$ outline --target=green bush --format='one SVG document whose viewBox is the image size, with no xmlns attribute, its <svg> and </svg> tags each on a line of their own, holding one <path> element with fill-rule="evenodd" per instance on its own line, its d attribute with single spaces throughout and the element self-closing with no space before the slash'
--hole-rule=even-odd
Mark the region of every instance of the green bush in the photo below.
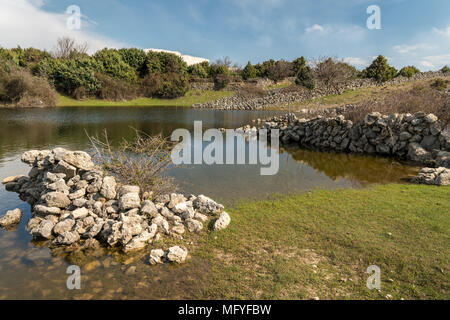
<svg viewBox="0 0 450 320">
<path fill-rule="evenodd" d="M 102 67 L 93 58 L 77 58 L 68 60 L 52 59 L 44 59 L 38 64 L 37 71 L 38 75 L 43 76 L 49 79 L 49 81 L 58 91 L 68 95 L 73 96 L 78 88 L 83 87 L 88 95 L 96 93 L 100 89 L 101 85 L 95 75 Z"/>
<path fill-rule="evenodd" d="M 135 70 L 122 59 L 122 57 L 116 49 L 106 49 L 106 48 L 102 50 L 95 53 L 93 57 L 98 63 L 101 67 L 101 71 L 114 78 L 124 80 L 130 83 L 136 82 L 136 75 Z"/>
<path fill-rule="evenodd" d="M 231 81 L 231 75 L 223 74 L 217 74 L 214 78 L 214 89 L 217 90 L 222 90 L 226 88 Z"/>
<path fill-rule="evenodd" d="M 257 77 L 257 72 L 256 68 L 252 65 L 250 61 L 249 61 L 247 65 L 245 67 L 242 72 L 242 78 L 245 80 L 252 79 Z"/>
<path fill-rule="evenodd" d="M 447 65 L 443 67 L 440 71 L 444 73 L 450 73 L 450 67 L 448 67 Z"/>
<path fill-rule="evenodd" d="M 407 66 L 405 67 L 404 67 L 398 72 L 397 76 L 401 76 L 410 78 L 415 75 L 415 74 L 421 72 L 414 66 Z"/>
<path fill-rule="evenodd" d="M 225 65 L 212 65 L 210 69 L 210 75 L 211 77 L 215 77 L 219 75 L 230 76 L 231 74 L 231 72 L 229 68 Z"/>
<path fill-rule="evenodd" d="M 188 68 L 188 72 L 191 76 L 199 78 L 207 78 L 209 75 L 209 64 L 204 62 L 204 63 L 197 64 L 189 66 Z"/>
<path fill-rule="evenodd" d="M 141 75 L 145 74 L 146 66 L 147 55 L 145 51 L 140 49 L 134 48 L 124 48 L 117 50 L 120 55 L 123 61 L 134 69 L 137 74 Z"/>
<path fill-rule="evenodd" d="M 448 85 L 449 82 L 450 81 L 439 78 L 435 80 L 434 80 L 430 87 L 432 87 L 440 91 L 442 91 L 446 89 Z"/>
<path fill-rule="evenodd" d="M 137 98 L 137 87 L 122 80 L 116 79 L 104 74 L 95 74 L 96 77 L 100 83 L 100 87 L 96 93 L 96 97 L 100 99 L 112 100 L 114 101 L 129 100 Z"/>
<path fill-rule="evenodd" d="M 295 81 L 297 85 L 300 85 L 305 87 L 308 89 L 314 89 L 315 85 L 314 74 L 313 76 L 313 71 L 309 66 L 305 66 L 299 70 L 297 76 L 296 81 Z"/>
<path fill-rule="evenodd" d="M 372 62 L 372 64 L 363 71 L 363 76 L 366 78 L 370 78 L 375 80 L 379 82 L 384 82 L 393 79 L 397 74 L 397 70 L 391 66 L 387 63 L 387 59 L 384 56 L 380 55 Z"/>
</svg>

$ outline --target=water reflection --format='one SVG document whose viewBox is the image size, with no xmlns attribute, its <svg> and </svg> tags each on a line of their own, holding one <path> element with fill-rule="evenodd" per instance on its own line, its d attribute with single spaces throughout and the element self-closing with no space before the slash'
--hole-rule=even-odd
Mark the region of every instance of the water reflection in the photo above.
<svg viewBox="0 0 450 320">
<path fill-rule="evenodd" d="M 15 230 L 0 230 L 0 299 L 25 299 L 86 298 L 112 299 L 129 298 L 145 299 L 184 298 L 189 299 L 201 294 L 201 283 L 207 279 L 209 265 L 197 257 L 185 266 L 174 267 L 168 266 L 149 267 L 146 253 L 125 257 L 116 252 L 100 249 L 88 252 L 83 250 L 49 249 L 46 243 L 32 241 L 31 237 L 24 229 L 30 215 L 30 206 L 19 200 L 16 194 L 6 192 L 4 188 L 0 188 L 0 215 L 11 209 L 20 208 L 24 214 L 22 221 Z M 123 138 L 132 138 L 133 132 L 132 127 L 151 134 L 162 132 L 169 136 L 177 128 L 193 129 L 194 120 L 202 120 L 204 128 L 233 128 L 242 126 L 258 118 L 266 118 L 278 112 L 193 110 L 184 108 L 60 108 L 56 109 L 0 109 L 0 178 L 18 174 L 26 174 L 30 168 L 20 162 L 20 156 L 25 150 L 53 148 L 59 146 L 71 149 L 89 149 L 88 135 L 100 135 L 105 128 L 110 138 L 116 143 Z M 417 173 L 417 169 L 389 159 L 327 153 L 294 149 L 281 150 L 279 173 L 274 176 L 260 176 L 260 165 L 197 165 L 170 169 L 169 174 L 176 178 L 185 193 L 206 194 L 230 206 L 235 199 L 249 198 L 260 199 L 274 193 L 284 193 L 315 188 L 359 187 L 372 183 L 398 182 L 406 176 Z M 83 266 L 82 289 L 79 293 L 66 289 L 66 267 L 71 264 Z M 130 266 L 137 267 L 132 273 Z"/>
</svg>

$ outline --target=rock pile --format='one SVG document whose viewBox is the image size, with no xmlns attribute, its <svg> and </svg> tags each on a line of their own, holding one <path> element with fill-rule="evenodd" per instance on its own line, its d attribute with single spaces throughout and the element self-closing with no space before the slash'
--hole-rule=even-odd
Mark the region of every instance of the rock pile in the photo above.
<svg viewBox="0 0 450 320">
<path fill-rule="evenodd" d="M 113 176 L 108 176 L 95 167 L 88 153 L 57 148 L 52 150 L 32 151 L 25 152 L 22 156 L 22 161 L 33 167 L 27 176 L 15 176 L 3 180 L 6 190 L 19 193 L 21 199 L 32 205 L 32 216 L 27 225 L 27 229 L 36 240 L 49 240 L 53 246 L 68 246 L 80 243 L 94 246 L 102 244 L 108 247 L 118 247 L 126 253 L 146 248 L 148 244 L 156 241 L 165 236 L 182 241 L 184 232 L 199 233 L 211 218 L 218 216 L 213 229 L 225 229 L 231 221 L 223 206 L 203 195 L 186 197 L 181 194 L 172 194 L 157 197 L 154 201 L 142 199 L 139 186 L 120 185 Z M 188 251 L 183 247 L 177 246 L 165 251 L 154 251 L 150 262 L 184 262 Z M 16 224 L 20 221 L 21 210 L 9 212 L 0 221 L 0 226 Z"/>
</svg>

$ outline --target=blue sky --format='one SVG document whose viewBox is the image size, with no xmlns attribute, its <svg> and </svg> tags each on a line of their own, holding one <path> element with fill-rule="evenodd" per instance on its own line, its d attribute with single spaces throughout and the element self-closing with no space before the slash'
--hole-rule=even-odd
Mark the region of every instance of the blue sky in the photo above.
<svg viewBox="0 0 450 320">
<path fill-rule="evenodd" d="M 379 54 L 384 54 L 395 67 L 413 64 L 424 70 L 435 69 L 450 63 L 450 0 L 442 0 L 246 0 L 94 0 L 2 0 L 0 6 L 0 45 L 6 47 L 18 45 L 24 46 L 33 45 L 52 50 L 50 41 L 65 33 L 88 42 L 92 50 L 107 46 L 120 47 L 159 48 L 177 51 L 214 60 L 226 56 L 243 65 L 249 60 L 254 63 L 271 58 L 291 60 L 302 55 L 308 58 L 323 56 L 332 56 L 345 59 L 359 67 L 363 67 Z M 64 31 L 65 10 L 70 4 L 79 6 L 83 15 L 82 29 L 78 31 Z M 381 9 L 381 30 L 369 30 L 366 26 L 367 15 L 366 10 L 369 5 L 378 5 Z M 17 20 L 2 23 L 2 18 L 9 9 L 9 16 L 16 16 Z M 17 5 L 22 6 L 21 10 L 14 10 Z"/>
</svg>

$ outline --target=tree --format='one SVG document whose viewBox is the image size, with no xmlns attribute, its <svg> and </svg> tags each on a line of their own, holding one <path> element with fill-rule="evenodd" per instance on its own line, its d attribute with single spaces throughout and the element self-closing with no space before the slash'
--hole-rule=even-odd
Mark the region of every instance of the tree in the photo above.
<svg viewBox="0 0 450 320">
<path fill-rule="evenodd" d="M 195 77 L 202 78 L 207 78 L 209 74 L 208 72 L 209 68 L 209 63 L 208 65 L 208 69 L 206 68 L 204 63 L 202 63 L 198 64 L 192 65 L 188 67 L 188 73 L 191 75 Z"/>
<path fill-rule="evenodd" d="M 313 70 L 308 66 L 304 66 L 304 67 L 300 69 L 297 75 L 296 81 L 295 81 L 297 85 L 300 85 L 305 87 L 309 89 L 314 89 L 315 85 L 315 82 L 313 74 Z"/>
<path fill-rule="evenodd" d="M 450 67 L 448 67 L 447 65 L 443 67 L 440 71 L 443 73 L 450 73 Z"/>
<path fill-rule="evenodd" d="M 276 82 L 283 80 L 288 77 L 291 76 L 295 75 L 293 71 L 293 67 L 292 63 L 282 60 L 280 60 L 272 64 L 267 68 L 266 73 L 268 78 Z"/>
<path fill-rule="evenodd" d="M 366 78 L 370 78 L 375 80 L 379 82 L 384 82 L 393 79 L 397 74 L 397 70 L 391 66 L 387 63 L 387 59 L 384 56 L 380 55 L 372 62 L 372 64 L 363 71 L 363 76 Z"/>
<path fill-rule="evenodd" d="M 257 76 L 257 72 L 256 68 L 252 65 L 250 61 L 249 61 L 245 68 L 243 69 L 242 74 L 243 79 L 246 80 L 250 79 L 258 77 Z"/>
<path fill-rule="evenodd" d="M 356 77 L 357 71 L 355 68 L 341 61 L 336 61 L 331 58 L 319 58 L 315 63 L 315 76 L 316 80 L 321 82 L 324 87 L 330 90 L 335 90 L 341 87 L 350 80 Z"/>
<path fill-rule="evenodd" d="M 296 76 L 306 65 L 306 61 L 304 57 L 302 55 L 302 57 L 295 59 L 292 63 L 293 67 L 293 71 L 295 74 Z"/>
<path fill-rule="evenodd" d="M 63 59 L 68 59 L 76 57 L 81 55 L 86 55 L 88 50 L 88 43 L 77 44 L 74 38 L 66 37 L 62 37 L 57 40 L 57 44 L 54 52 L 53 53 L 53 57 Z"/>
<path fill-rule="evenodd" d="M 118 52 L 120 55 L 123 61 L 133 68 L 138 74 L 142 76 L 145 72 L 146 68 L 145 64 L 146 64 L 147 55 L 145 51 L 140 49 L 134 48 L 123 48 L 118 50 Z"/>
</svg>

